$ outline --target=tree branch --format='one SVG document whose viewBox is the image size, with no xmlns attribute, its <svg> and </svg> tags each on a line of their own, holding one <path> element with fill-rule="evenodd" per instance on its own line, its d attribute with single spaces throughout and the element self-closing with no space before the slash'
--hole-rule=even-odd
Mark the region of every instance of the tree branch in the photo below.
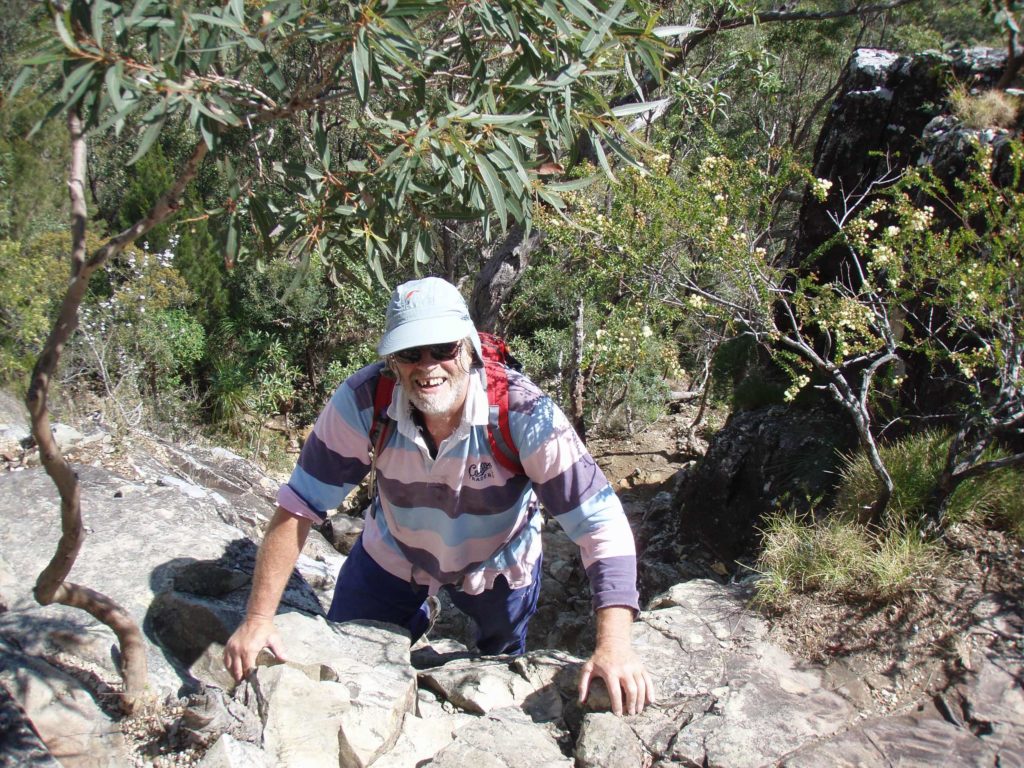
<svg viewBox="0 0 1024 768">
<path fill-rule="evenodd" d="M 25 400 L 42 465 L 53 481 L 61 498 L 61 536 L 52 559 L 37 578 L 33 594 L 41 606 L 55 602 L 83 609 L 113 630 L 120 643 L 124 684 L 124 706 L 129 712 L 140 703 L 145 689 L 147 672 L 144 643 L 138 625 L 124 609 L 104 595 L 66 580 L 76 560 L 84 539 L 81 511 L 80 487 L 77 474 L 63 456 L 52 434 L 48 409 L 49 387 L 64 347 L 79 325 L 78 311 L 92 273 L 127 245 L 172 215 L 185 188 L 194 176 L 207 149 L 201 141 L 172 186 L 157 202 L 147 216 L 111 239 L 87 258 L 86 253 L 87 214 L 85 188 L 87 148 L 82 119 L 77 109 L 70 109 L 67 116 L 71 150 L 68 187 L 71 204 L 71 278 L 56 321 L 34 368 Z"/>
</svg>

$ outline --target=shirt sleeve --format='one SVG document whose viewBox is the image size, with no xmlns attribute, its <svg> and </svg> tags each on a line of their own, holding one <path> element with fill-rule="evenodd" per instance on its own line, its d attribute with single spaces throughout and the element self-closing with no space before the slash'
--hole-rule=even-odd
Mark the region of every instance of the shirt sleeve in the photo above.
<svg viewBox="0 0 1024 768">
<path fill-rule="evenodd" d="M 636 585 L 636 554 L 634 538 L 620 501 L 601 470 L 561 410 L 525 378 L 509 373 L 510 425 L 524 469 L 533 482 L 538 499 L 580 549 L 582 560 L 590 582 L 594 609 L 619 605 L 639 611 L 639 597 Z"/>
<path fill-rule="evenodd" d="M 277 499 L 279 505 L 290 514 L 320 522 L 324 520 L 328 510 L 335 509 L 366 476 L 370 469 L 369 433 L 372 420 L 374 394 L 381 369 L 380 363 L 361 369 L 340 385 L 319 415 L 309 436 L 304 444 L 297 463 L 288 481 L 280 487 Z"/>
</svg>

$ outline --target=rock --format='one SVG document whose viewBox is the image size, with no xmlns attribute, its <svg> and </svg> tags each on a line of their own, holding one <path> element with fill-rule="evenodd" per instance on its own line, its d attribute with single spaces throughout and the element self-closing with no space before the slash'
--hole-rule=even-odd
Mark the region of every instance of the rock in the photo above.
<svg viewBox="0 0 1024 768">
<path fill-rule="evenodd" d="M 934 716 L 914 714 L 875 719 L 856 726 L 842 734 L 799 750 L 788 756 L 779 764 L 785 768 L 818 768 L 823 765 L 848 768 L 870 765 L 945 766 L 943 765 L 976 766 L 1009 765 L 996 761 L 994 749 L 965 728 L 961 729 Z"/>
<path fill-rule="evenodd" d="M 515 706 L 535 692 L 534 686 L 511 667 L 508 662 L 470 659 L 462 662 L 453 662 L 441 667 L 420 673 L 419 678 L 422 685 L 438 693 L 461 709 L 474 714 L 485 714 L 492 710 Z"/>
<path fill-rule="evenodd" d="M 55 441 L 61 451 L 65 452 L 82 442 L 84 438 L 83 433 L 68 425 L 59 423 L 52 423 L 51 430 Z"/>
<path fill-rule="evenodd" d="M 639 715 L 634 729 L 655 759 L 737 767 L 768 765 L 806 742 L 836 733 L 856 715 L 846 700 L 824 688 L 820 669 L 798 669 L 793 659 L 782 650 L 765 642 L 766 628 L 763 621 L 744 608 L 744 590 L 707 581 L 693 581 L 678 585 L 652 602 L 652 611 L 644 612 L 634 630 L 634 645 L 655 681 L 660 705 Z"/>
<path fill-rule="evenodd" d="M 851 418 L 829 405 L 813 410 L 776 406 L 734 413 L 723 428 L 712 439 L 705 457 L 687 477 L 678 494 L 679 535 L 686 538 L 695 536 L 722 560 L 730 561 L 752 548 L 765 515 L 783 506 L 794 510 L 809 509 L 811 503 L 827 503 L 833 492 L 842 454 L 847 453 L 858 444 Z"/>
<path fill-rule="evenodd" d="M 414 710 L 416 698 L 415 677 L 409 662 L 409 637 L 392 626 L 357 622 L 334 626 L 319 618 L 289 612 L 274 619 L 287 649 L 287 663 L 257 670 L 251 690 L 264 723 L 263 743 L 282 765 L 326 765 L 314 753 L 333 755 L 334 765 L 366 766 L 391 749 L 397 741 L 403 719 Z"/>
<path fill-rule="evenodd" d="M 190 697 L 184 712 L 179 722 L 179 730 L 190 744 L 207 747 L 222 739 L 225 735 L 240 742 L 259 744 L 262 737 L 262 723 L 256 714 L 236 700 L 225 695 L 223 691 L 214 687 L 206 687 L 203 691 Z"/>
<path fill-rule="evenodd" d="M 646 754 L 640 741 L 624 719 L 609 713 L 598 713 L 586 715 L 575 749 L 575 768 L 619 768 L 623 766 L 635 766 L 639 768 L 647 768 L 650 764 L 650 758 Z"/>
<path fill-rule="evenodd" d="M 546 731 L 533 725 L 519 710 L 496 710 L 456 731 L 454 741 L 439 752 L 425 765 L 434 768 L 531 768 L 572 768 L 574 762 L 562 753 L 555 739 Z"/>
<path fill-rule="evenodd" d="M 309 768 L 336 768 L 341 762 L 343 755 L 348 759 L 351 749 L 343 750 L 341 736 L 344 716 L 352 707 L 348 687 L 338 682 L 313 680 L 305 672 L 289 666 L 281 665 L 274 667 L 257 669 L 252 684 L 258 700 L 260 712 L 264 712 L 263 745 L 273 764 L 284 766 L 305 766 Z M 360 761 L 346 764 L 364 766 L 368 762 Z"/>
<path fill-rule="evenodd" d="M 268 760 L 264 751 L 256 745 L 240 741 L 227 734 L 225 734 L 216 741 L 204 755 L 198 764 L 198 768 L 271 768 L 272 764 Z"/>
<path fill-rule="evenodd" d="M 24 710 L 11 695 L 4 685 L 0 684 L 0 768 L 21 768 L 28 766 L 35 768 L 61 768 L 60 764 L 53 757 L 36 731 Z"/>
<path fill-rule="evenodd" d="M 458 713 L 449 713 L 438 705 L 421 715 L 407 715 L 403 722 L 399 738 L 391 750 L 373 763 L 373 768 L 407 768 L 425 763 L 454 741 L 456 730 L 476 720 L 474 716 Z"/>
<path fill-rule="evenodd" d="M 175 489 L 151 487 L 146 492 L 116 499 L 114 493 L 126 480 L 101 469 L 80 466 L 83 519 L 87 536 L 74 567 L 74 581 L 101 591 L 122 606 L 142 627 L 155 594 L 168 588 L 174 575 L 173 563 L 180 557 L 218 559 L 230 542 L 243 536 L 239 530 L 224 523 L 214 504 L 200 498 L 183 505 L 180 493 Z M 10 610 L 0 615 L 0 637 L 26 638 L 17 644 L 28 653 L 40 653 L 68 643 L 67 633 L 75 634 L 86 645 L 100 644 L 93 658 L 113 678 L 120 676 L 109 650 L 117 644 L 112 632 L 82 611 L 59 605 L 39 607 L 30 593 L 35 577 L 49 561 L 56 546 L 59 527 L 59 503 L 53 484 L 41 469 L 0 475 L 0 495 L 7 510 L 17 510 L 17 514 L 5 514 L 0 529 L 0 560 L 10 572 L 26 576 L 4 590 Z M 156 697 L 177 693 L 183 682 L 182 672 L 174 667 L 154 644 L 149 646 L 147 653 L 151 689 Z M 65 634 L 63 639 L 54 637 L 55 631 Z"/>
<path fill-rule="evenodd" d="M 364 525 L 363 517 L 356 517 L 346 512 L 338 512 L 328 518 L 331 528 L 332 535 L 330 540 L 335 549 L 342 554 L 348 555 L 362 532 Z"/>
<path fill-rule="evenodd" d="M 131 763 L 124 740 L 117 724 L 98 706 L 91 693 L 77 680 L 56 667 L 38 659 L 28 659 L 10 654 L 0 647 L 0 686 L 10 692 L 23 709 L 50 754 L 65 768 L 120 768 Z"/>
</svg>

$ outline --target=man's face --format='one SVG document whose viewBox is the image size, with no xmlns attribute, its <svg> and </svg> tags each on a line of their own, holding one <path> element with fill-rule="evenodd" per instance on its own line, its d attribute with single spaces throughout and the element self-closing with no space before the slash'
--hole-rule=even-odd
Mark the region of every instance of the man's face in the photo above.
<svg viewBox="0 0 1024 768">
<path fill-rule="evenodd" d="M 441 344 L 404 350 L 394 355 L 398 376 L 413 405 L 424 414 L 430 416 L 449 416 L 458 413 L 464 403 L 468 389 L 469 371 L 471 355 L 464 341 L 459 343 L 453 358 L 445 360 L 452 347 Z"/>
</svg>

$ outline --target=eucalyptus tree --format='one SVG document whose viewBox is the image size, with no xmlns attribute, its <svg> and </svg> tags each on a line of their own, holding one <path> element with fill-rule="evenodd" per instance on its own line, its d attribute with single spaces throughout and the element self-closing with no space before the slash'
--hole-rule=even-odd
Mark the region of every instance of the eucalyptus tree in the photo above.
<svg viewBox="0 0 1024 768">
<path fill-rule="evenodd" d="M 386 263 L 423 264 L 435 248 L 437 220 L 476 219 L 485 231 L 518 222 L 529 228 L 535 205 L 562 206 L 561 192 L 581 182 L 558 183 L 549 176 L 580 133 L 590 136 L 607 168 L 609 154 L 630 163 L 629 136 L 617 118 L 649 109 L 644 103 L 610 108 L 605 93 L 623 68 L 658 79 L 665 49 L 653 24 L 634 0 L 506 0 L 494 3 L 429 0 L 378 0 L 343 5 L 322 0 L 212 0 L 74 0 L 48 3 L 53 30 L 11 85 L 9 96 L 31 81 L 48 80 L 49 118 L 65 116 L 70 144 L 68 187 L 71 201 L 71 277 L 55 323 L 33 371 L 26 399 L 42 461 L 61 495 L 62 536 L 54 557 L 36 581 L 35 599 L 81 607 L 112 628 L 121 642 L 126 707 L 131 708 L 144 696 L 146 669 L 142 638 L 133 619 L 108 597 L 66 580 L 84 539 L 78 480 L 51 437 L 47 403 L 49 385 L 63 349 L 78 325 L 78 310 L 91 276 L 138 238 L 175 216 L 191 182 L 207 163 L 219 161 L 230 188 L 211 216 L 220 217 L 224 258 L 230 265 L 254 254 L 283 253 L 295 262 L 322 258 L 338 276 L 351 276 L 353 259 L 363 260 L 381 280 Z M 133 163 L 146 154 L 165 130 L 183 123 L 194 133 L 195 143 L 150 211 L 87 251 L 86 163 L 88 137 L 109 134 L 134 144 Z M 302 161 L 280 162 L 272 148 L 285 136 L 296 143 Z M 328 134 L 342 126 L 350 140 L 347 152 L 338 153 Z"/>
</svg>

